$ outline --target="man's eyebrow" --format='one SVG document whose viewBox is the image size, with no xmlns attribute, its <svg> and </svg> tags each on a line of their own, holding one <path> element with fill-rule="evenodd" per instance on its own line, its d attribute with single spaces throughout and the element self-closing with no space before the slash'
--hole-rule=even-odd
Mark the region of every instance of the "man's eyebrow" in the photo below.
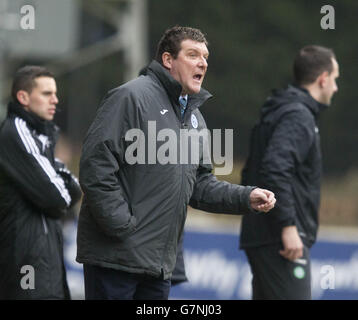
<svg viewBox="0 0 358 320">
<path fill-rule="evenodd" d="M 188 48 L 187 50 L 188 52 L 192 51 L 199 52 L 199 50 L 195 48 Z"/>
<path fill-rule="evenodd" d="M 57 91 L 54 91 L 45 89 L 45 90 L 42 91 L 43 94 L 50 94 L 55 93 L 56 95 Z"/>
<path fill-rule="evenodd" d="M 188 47 L 187 52 L 190 53 L 190 51 L 195 51 L 196 53 L 200 53 L 200 50 L 196 48 L 189 48 Z M 207 52 L 202 55 L 206 56 L 209 56 L 209 52 Z"/>
</svg>

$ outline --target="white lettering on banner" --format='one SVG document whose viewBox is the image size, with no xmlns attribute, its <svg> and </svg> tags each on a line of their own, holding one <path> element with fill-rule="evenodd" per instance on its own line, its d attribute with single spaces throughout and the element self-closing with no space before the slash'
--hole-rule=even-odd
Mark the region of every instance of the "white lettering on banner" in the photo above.
<svg viewBox="0 0 358 320">
<path fill-rule="evenodd" d="M 189 281 L 182 285 L 189 289 L 192 288 L 198 288 L 216 291 L 218 297 L 222 299 L 228 299 L 234 295 L 243 274 L 242 269 L 243 265 L 234 260 L 227 259 L 223 253 L 218 250 L 211 250 L 203 252 L 185 251 L 184 256 L 186 271 Z"/>
<path fill-rule="evenodd" d="M 215 292 L 217 299 L 251 299 L 251 283 L 252 275 L 248 263 L 242 259 L 231 259 L 225 256 L 224 252 L 218 249 L 199 251 L 184 249 L 184 258 L 187 276 L 189 281 L 181 286 L 189 295 L 190 290 L 207 290 Z M 336 291 L 341 290 L 354 291 L 358 291 L 358 249 L 349 260 L 339 260 L 335 259 L 329 260 L 318 260 L 311 257 L 312 287 L 312 293 L 313 299 L 320 299 L 324 294 L 326 290 L 332 290 Z"/>
</svg>

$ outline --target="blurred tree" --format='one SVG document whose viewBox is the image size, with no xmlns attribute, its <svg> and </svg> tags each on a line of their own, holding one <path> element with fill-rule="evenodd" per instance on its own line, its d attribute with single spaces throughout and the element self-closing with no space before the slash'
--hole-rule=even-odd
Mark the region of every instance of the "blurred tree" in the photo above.
<svg viewBox="0 0 358 320">
<path fill-rule="evenodd" d="M 324 14 L 320 13 L 321 7 L 327 3 L 323 1 L 294 1 L 278 0 L 266 1 L 204 0 L 172 2 L 161 0 L 151 0 L 149 4 L 150 40 L 150 51 L 154 57 L 156 43 L 165 29 L 174 25 L 186 25 L 200 28 L 208 37 L 210 54 L 209 68 L 204 85 L 215 97 L 200 109 L 205 115 L 209 128 L 234 128 L 235 155 L 242 158 L 247 156 L 247 144 L 251 128 L 257 119 L 260 107 L 271 89 L 284 86 L 291 81 L 292 63 L 296 52 L 303 46 L 309 44 L 318 44 L 333 48 L 340 64 L 341 76 L 338 81 L 339 91 L 334 98 L 332 106 L 321 116 L 321 133 L 325 172 L 332 175 L 344 172 L 358 163 L 358 150 L 354 147 L 358 137 L 358 128 L 355 123 L 358 116 L 358 110 L 353 108 L 356 98 L 354 75 L 358 74 L 358 65 L 355 58 L 358 47 L 356 37 L 358 30 L 358 2 L 353 0 L 329 1 L 335 10 L 335 30 L 322 30 L 320 22 Z"/>
</svg>

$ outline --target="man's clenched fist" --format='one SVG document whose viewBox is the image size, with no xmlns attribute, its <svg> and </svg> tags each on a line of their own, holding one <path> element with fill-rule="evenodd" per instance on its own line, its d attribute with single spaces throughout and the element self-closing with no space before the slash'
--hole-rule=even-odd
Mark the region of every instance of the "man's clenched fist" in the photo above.
<svg viewBox="0 0 358 320">
<path fill-rule="evenodd" d="M 252 208 L 258 211 L 268 212 L 270 210 L 274 207 L 276 201 L 274 193 L 270 191 L 265 189 L 255 188 L 250 194 L 250 203 Z"/>
</svg>

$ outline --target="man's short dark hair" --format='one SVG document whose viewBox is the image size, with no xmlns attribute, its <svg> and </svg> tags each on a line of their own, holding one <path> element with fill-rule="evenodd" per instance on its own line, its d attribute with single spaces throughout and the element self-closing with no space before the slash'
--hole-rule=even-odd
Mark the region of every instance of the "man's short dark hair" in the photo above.
<svg viewBox="0 0 358 320">
<path fill-rule="evenodd" d="M 203 33 L 199 29 L 188 27 L 175 26 L 166 30 L 159 42 L 157 48 L 156 56 L 155 58 L 158 62 L 162 64 L 162 53 L 166 52 L 170 53 L 175 60 L 181 48 L 181 42 L 188 39 L 198 42 L 205 43 L 205 45 L 209 45 Z"/>
<path fill-rule="evenodd" d="M 322 72 L 326 71 L 330 74 L 333 70 L 332 58 L 335 59 L 335 55 L 332 49 L 327 48 L 320 46 L 314 45 L 310 45 L 302 48 L 297 55 L 294 61 L 294 65 L 293 70 L 295 83 L 298 85 L 305 85 L 313 83 Z"/>
<path fill-rule="evenodd" d="M 32 66 L 28 65 L 21 68 L 16 72 L 13 81 L 11 93 L 13 101 L 16 102 L 17 98 L 16 96 L 18 91 L 23 90 L 30 93 L 36 85 L 35 79 L 41 77 L 47 77 L 54 78 L 54 75 L 44 67 L 40 66 Z"/>
</svg>

